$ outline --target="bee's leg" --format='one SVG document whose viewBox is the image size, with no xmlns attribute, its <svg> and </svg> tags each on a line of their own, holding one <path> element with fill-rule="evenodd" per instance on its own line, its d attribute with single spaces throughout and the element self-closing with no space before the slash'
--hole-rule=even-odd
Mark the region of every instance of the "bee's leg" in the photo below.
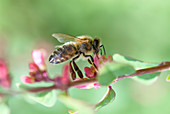
<svg viewBox="0 0 170 114">
<path fill-rule="evenodd" d="M 83 75 L 81 71 L 75 62 L 75 60 L 79 58 L 80 57 L 80 53 L 79 55 L 74 58 L 73 57 L 72 63 L 73 61 L 73 66 L 75 70 L 78 74 L 79 77 L 82 78 L 83 78 Z"/>
<path fill-rule="evenodd" d="M 104 55 L 106 55 L 106 53 L 104 45 L 99 46 L 102 47 L 104 51 Z"/>
<path fill-rule="evenodd" d="M 100 47 L 100 55 L 103 55 L 102 50 Z"/>
<path fill-rule="evenodd" d="M 87 58 L 88 57 L 91 59 L 88 59 L 88 62 L 91 64 L 98 70 L 97 66 L 94 64 L 94 60 L 92 56 L 90 55 L 84 55 L 86 54 L 82 52 L 83 56 Z"/>
<path fill-rule="evenodd" d="M 70 71 L 72 80 L 75 80 L 76 79 L 76 75 L 75 71 L 74 71 L 71 63 L 72 61 L 70 63 Z"/>
</svg>

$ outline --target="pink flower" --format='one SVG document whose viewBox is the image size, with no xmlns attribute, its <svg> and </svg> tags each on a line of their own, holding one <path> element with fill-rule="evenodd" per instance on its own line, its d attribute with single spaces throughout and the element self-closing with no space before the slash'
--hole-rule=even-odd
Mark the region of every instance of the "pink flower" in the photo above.
<svg viewBox="0 0 170 114">
<path fill-rule="evenodd" d="M 70 77 L 69 73 L 70 75 L 69 69 L 69 65 L 67 64 L 63 66 L 63 70 L 62 75 L 63 79 L 62 77 L 62 82 L 65 84 L 70 82 Z"/>
<path fill-rule="evenodd" d="M 0 85 L 5 88 L 10 88 L 11 84 L 11 77 L 10 77 L 6 63 L 2 60 L 0 58 Z"/>
<path fill-rule="evenodd" d="M 113 60 L 111 55 L 108 55 L 108 57 L 104 56 L 106 55 L 102 55 L 98 58 L 95 54 L 93 57 L 94 61 L 94 63 L 96 66 L 100 68 L 101 67 L 109 62 L 112 62 Z"/>
<path fill-rule="evenodd" d="M 25 83 L 34 83 L 35 82 L 35 78 L 33 77 L 26 76 L 22 76 L 21 79 L 22 82 Z"/>
<path fill-rule="evenodd" d="M 54 82 L 54 84 L 58 86 L 67 85 L 70 81 L 69 72 L 70 74 L 69 70 L 69 66 L 68 64 L 64 65 L 63 70 L 62 76 L 58 77 L 56 77 L 53 79 L 51 79 L 48 75 L 46 65 L 44 59 L 45 55 L 44 53 L 45 51 L 41 49 L 37 49 L 32 52 L 32 54 L 33 62 L 29 63 L 29 75 L 31 76 L 23 76 L 21 77 L 21 81 L 24 83 L 32 83 L 44 81 L 47 82 Z M 64 90 L 64 87 L 63 88 Z"/>
<path fill-rule="evenodd" d="M 99 83 L 94 83 L 94 87 L 92 88 L 97 89 L 101 86 L 100 85 Z"/>
<path fill-rule="evenodd" d="M 91 89 L 92 88 L 97 89 L 101 86 L 100 85 L 99 83 L 89 83 L 91 84 L 86 84 L 78 86 L 75 86 L 76 88 L 81 89 Z M 82 80 L 83 79 L 79 78 L 75 80 L 74 81 Z"/>
<path fill-rule="evenodd" d="M 29 63 L 29 75 L 31 76 L 25 76 L 21 77 L 22 82 L 25 83 L 31 83 L 44 81 L 48 82 L 53 80 L 49 78 L 48 75 L 47 71 L 46 70 L 46 65 L 44 59 L 44 58 L 46 54 L 44 50 L 40 49 L 37 49 L 33 51 L 32 54 L 33 62 Z"/>
<path fill-rule="evenodd" d="M 97 73 L 95 68 L 92 66 L 89 68 L 90 67 L 85 67 L 84 69 L 86 77 L 91 78 L 95 77 Z"/>
<path fill-rule="evenodd" d="M 63 71 L 61 76 L 58 76 L 54 79 L 55 85 L 59 86 L 66 85 L 70 82 L 70 77 L 69 73 L 70 75 L 69 68 L 69 64 L 67 64 L 63 66 Z"/>
<path fill-rule="evenodd" d="M 109 62 L 112 62 L 113 60 L 111 56 L 110 55 L 107 57 L 104 55 L 102 55 L 98 57 L 95 55 L 93 56 L 94 62 L 94 63 L 98 69 L 99 71 L 100 69 L 100 68 Z M 92 67 L 85 67 L 84 69 L 86 77 L 91 78 L 93 78 L 97 76 L 98 72 L 94 66 L 90 66 Z M 83 89 L 88 89 L 92 88 L 97 89 L 101 86 L 100 85 L 99 83 L 92 83 L 83 85 L 80 86 L 76 86 L 76 88 Z M 82 80 L 80 79 L 76 79 L 75 81 L 78 80 Z"/>
<path fill-rule="evenodd" d="M 42 50 L 39 49 L 37 49 L 32 52 L 32 57 L 34 62 L 39 68 L 39 69 L 43 71 L 46 70 L 46 65 L 44 61 L 44 56 L 45 58 L 46 52 L 45 51 L 41 49 Z"/>
<path fill-rule="evenodd" d="M 108 62 L 112 62 L 113 60 L 111 56 L 110 55 L 107 57 L 104 55 L 100 56 L 99 58 L 95 55 L 93 56 L 94 62 L 94 63 L 98 68 L 99 70 L 100 68 L 101 67 L 108 63 Z M 98 72 L 95 67 L 91 66 L 92 67 L 85 67 L 84 69 L 86 77 L 91 78 L 96 77 L 96 76 Z"/>
<path fill-rule="evenodd" d="M 34 73 L 38 71 L 39 69 L 39 68 L 35 63 L 31 62 L 30 64 L 29 62 L 29 71 Z"/>
</svg>

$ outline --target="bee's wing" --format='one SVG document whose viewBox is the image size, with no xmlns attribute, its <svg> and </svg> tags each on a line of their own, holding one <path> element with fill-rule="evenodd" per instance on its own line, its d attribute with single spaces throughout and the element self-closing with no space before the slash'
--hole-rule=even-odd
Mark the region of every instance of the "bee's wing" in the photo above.
<svg viewBox="0 0 170 114">
<path fill-rule="evenodd" d="M 78 38 L 70 35 L 60 33 L 56 33 L 51 35 L 56 38 L 59 42 L 63 43 L 71 41 L 76 41 L 74 40 Z"/>
<path fill-rule="evenodd" d="M 55 48 L 56 49 L 60 48 L 64 45 L 56 45 Z"/>
</svg>

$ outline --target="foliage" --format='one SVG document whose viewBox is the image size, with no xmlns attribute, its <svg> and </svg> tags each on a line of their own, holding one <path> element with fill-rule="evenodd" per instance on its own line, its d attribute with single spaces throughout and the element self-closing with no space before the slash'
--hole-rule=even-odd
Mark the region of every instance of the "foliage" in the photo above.
<svg viewBox="0 0 170 114">
<path fill-rule="evenodd" d="M 117 54 L 113 55 L 113 59 L 111 56 L 97 55 L 93 56 L 94 62 L 91 67 L 84 67 L 84 71 L 87 78 L 78 78 L 71 81 L 69 72 L 70 70 L 70 65 L 67 64 L 63 66 L 62 75 L 51 78 L 46 70 L 48 69 L 45 62 L 45 51 L 41 49 L 37 49 L 32 52 L 32 56 L 33 60 L 29 65 L 29 76 L 25 76 L 25 75 L 21 77 L 22 82 L 31 85 L 17 84 L 21 92 L 15 91 L 6 90 L 6 88 L 12 89 L 10 85 L 11 81 L 11 78 L 9 74 L 7 66 L 3 60 L 1 60 L 0 69 L 1 70 L 0 75 L 0 79 L 4 79 L 8 86 L 5 85 L 3 81 L 1 81 L 1 85 L 4 90 L 0 93 L 1 97 L 0 97 L 2 101 L 6 101 L 1 103 L 0 108 L 2 108 L 5 114 L 11 113 L 8 105 L 7 106 L 9 97 L 11 97 L 15 94 L 23 94 L 25 99 L 30 99 L 47 107 L 52 107 L 58 100 L 70 108 L 69 113 L 93 114 L 101 108 L 109 104 L 114 101 L 116 94 L 114 90 L 112 89 L 111 85 L 121 79 L 134 77 L 135 75 L 139 79 L 146 81 L 156 78 L 158 74 L 162 71 L 169 70 L 170 62 L 164 62 L 160 64 L 155 64 L 147 63 L 133 59 L 129 57 Z M 106 94 L 97 104 L 93 105 L 84 101 L 74 98 L 70 97 L 68 91 L 71 87 L 75 87 L 81 89 L 89 89 L 93 88 L 97 89 L 103 86 L 107 86 L 108 90 Z M 41 87 L 36 86 L 32 88 L 31 84 L 40 83 Z M 39 82 L 50 83 L 49 85 L 45 86 Z M 56 90 L 65 91 L 63 92 L 59 94 Z M 169 81 L 169 75 L 166 80 Z"/>
</svg>

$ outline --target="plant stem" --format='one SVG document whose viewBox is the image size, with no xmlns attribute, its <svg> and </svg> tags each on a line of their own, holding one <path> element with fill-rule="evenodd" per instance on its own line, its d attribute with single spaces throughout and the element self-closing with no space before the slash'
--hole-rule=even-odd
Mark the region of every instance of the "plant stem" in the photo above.
<svg viewBox="0 0 170 114">
<path fill-rule="evenodd" d="M 132 77 L 141 75 L 146 74 L 148 74 L 158 72 L 169 70 L 170 70 L 170 62 L 164 62 L 162 63 L 158 66 L 153 67 L 149 68 L 142 69 L 138 70 L 133 74 L 126 76 L 120 76 L 115 80 L 113 81 L 115 82 L 119 81 L 118 80 Z M 86 79 L 79 80 L 72 82 L 70 82 L 67 86 L 67 88 L 74 87 L 74 86 L 78 86 L 82 85 L 96 82 L 97 84 L 97 78 L 92 78 L 88 79 L 84 78 Z M 48 91 L 54 89 L 58 89 L 63 90 L 63 88 L 55 86 L 51 86 L 49 87 L 45 87 L 30 89 L 27 91 L 33 92 L 37 92 Z M 65 86 L 64 84 L 63 86 Z"/>
<path fill-rule="evenodd" d="M 40 87 L 28 89 L 29 92 L 33 92 L 34 93 L 38 92 L 49 91 L 55 89 L 61 89 L 58 87 L 54 86 L 51 86 L 47 87 Z"/>
<path fill-rule="evenodd" d="M 126 76 L 122 76 L 118 77 L 118 80 L 126 78 L 128 78 L 141 75 L 146 74 L 148 74 L 158 72 L 169 70 L 170 70 L 170 65 L 162 65 L 154 67 L 144 69 L 138 70 L 133 74 Z"/>
</svg>

